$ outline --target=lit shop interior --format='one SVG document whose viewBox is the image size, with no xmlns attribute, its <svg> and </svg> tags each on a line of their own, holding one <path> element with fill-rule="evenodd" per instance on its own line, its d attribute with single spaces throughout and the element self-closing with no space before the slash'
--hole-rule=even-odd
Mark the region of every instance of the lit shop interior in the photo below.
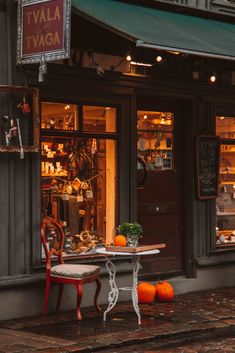
<svg viewBox="0 0 235 353">
<path fill-rule="evenodd" d="M 216 200 L 216 212 L 217 216 L 216 237 L 217 237 L 216 242 L 218 246 L 228 246 L 229 244 L 234 245 L 235 241 L 235 117 L 220 116 L 216 116 L 216 133 L 220 138 L 220 157 L 219 180 L 219 185 L 218 196 Z"/>
<path fill-rule="evenodd" d="M 138 111 L 137 132 L 137 139 L 138 159 L 137 170 L 143 168 L 143 163 L 142 165 L 141 160 L 145 163 L 146 169 L 152 171 L 156 170 L 160 170 L 173 169 L 173 142 L 174 117 L 173 113 L 167 112 L 145 111 Z"/>
<path fill-rule="evenodd" d="M 96 246 L 112 242 L 116 221 L 116 153 L 117 145 L 115 137 L 116 129 L 116 108 L 101 106 L 76 105 L 47 102 L 43 102 L 41 110 L 41 187 L 42 217 L 51 216 L 60 223 L 65 233 L 64 252 L 65 256 L 93 253 Z M 48 227 L 47 232 L 47 241 L 49 249 L 56 251 L 58 238 L 55 229 Z"/>
<path fill-rule="evenodd" d="M 117 145 L 116 108 L 105 106 L 79 105 L 48 102 L 43 102 L 41 108 L 41 183 L 42 217 L 51 216 L 57 220 L 65 232 L 64 255 L 71 256 L 81 255 L 94 253 L 96 247 L 106 244 L 112 244 L 117 225 L 117 180 L 116 176 L 117 162 Z M 144 173 L 153 173 L 163 170 L 169 170 L 174 168 L 173 148 L 174 144 L 173 134 L 174 124 L 174 114 L 169 112 L 145 111 L 140 110 L 137 114 L 137 179 L 142 177 Z M 49 249 L 56 251 L 58 238 L 57 231 L 53 226 L 47 229 L 47 241 Z"/>
</svg>

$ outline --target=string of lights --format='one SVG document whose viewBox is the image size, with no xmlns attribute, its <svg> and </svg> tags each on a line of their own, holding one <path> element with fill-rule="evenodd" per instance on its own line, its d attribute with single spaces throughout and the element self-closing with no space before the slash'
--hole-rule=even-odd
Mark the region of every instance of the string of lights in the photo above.
<svg viewBox="0 0 235 353">
<path fill-rule="evenodd" d="M 115 71 L 125 62 L 129 63 L 129 73 L 133 75 L 133 71 L 137 70 L 138 67 L 143 68 L 143 74 L 147 74 L 145 70 L 154 66 L 162 64 L 166 64 L 173 55 L 178 58 L 182 57 L 182 58 L 190 56 L 177 52 L 173 52 L 167 51 L 163 53 L 161 52 L 156 54 L 155 59 L 144 61 L 146 60 L 139 60 L 140 54 L 137 56 L 136 49 L 128 48 L 126 56 L 122 57 L 120 61 L 114 66 L 111 66 L 110 70 L 104 70 L 101 65 L 94 61 L 94 54 L 91 50 L 90 55 L 91 63 L 91 67 L 96 68 L 98 76 L 104 76 L 107 71 Z M 193 67 L 195 63 L 195 68 L 192 69 L 192 79 L 195 81 L 203 81 L 207 80 L 209 83 L 214 84 L 220 81 L 229 82 L 230 78 L 228 76 L 222 75 L 214 70 L 209 69 L 205 69 L 201 70 L 198 66 L 198 61 L 196 61 L 193 63 Z"/>
</svg>

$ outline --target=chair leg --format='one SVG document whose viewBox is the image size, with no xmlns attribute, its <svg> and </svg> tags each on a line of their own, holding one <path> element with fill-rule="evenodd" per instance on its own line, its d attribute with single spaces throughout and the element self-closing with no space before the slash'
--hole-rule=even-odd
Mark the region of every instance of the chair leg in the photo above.
<svg viewBox="0 0 235 353">
<path fill-rule="evenodd" d="M 76 310 L 77 314 L 77 318 L 78 320 L 82 320 L 82 317 L 80 309 L 80 305 L 82 300 L 83 292 L 83 284 L 84 283 L 80 282 L 76 284 L 77 292 L 77 306 Z"/>
<path fill-rule="evenodd" d="M 96 308 L 97 312 L 101 312 L 101 310 L 100 306 L 99 306 L 97 301 L 101 290 L 101 282 L 99 278 L 97 278 L 96 281 L 96 286 L 97 286 L 94 299 L 94 304 Z"/>
<path fill-rule="evenodd" d="M 58 311 L 60 308 L 62 298 L 63 294 L 64 285 L 63 284 L 59 284 L 58 293 L 57 301 L 56 310 Z"/>
<path fill-rule="evenodd" d="M 42 313 L 42 317 L 45 317 L 46 315 L 47 307 L 49 298 L 50 286 L 50 279 L 48 276 L 46 280 L 46 284 L 45 295 L 44 300 Z"/>
</svg>

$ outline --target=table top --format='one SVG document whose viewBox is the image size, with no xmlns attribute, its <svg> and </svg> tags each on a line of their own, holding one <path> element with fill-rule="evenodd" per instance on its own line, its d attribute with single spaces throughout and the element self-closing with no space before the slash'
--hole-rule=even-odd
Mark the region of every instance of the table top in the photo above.
<svg viewBox="0 0 235 353">
<path fill-rule="evenodd" d="M 160 253 L 161 252 L 157 249 L 153 250 L 149 250 L 140 252 L 132 253 L 116 251 L 107 251 L 105 247 L 96 249 L 96 253 L 107 255 L 115 255 L 132 256 L 139 256 L 148 255 L 152 255 Z"/>
</svg>

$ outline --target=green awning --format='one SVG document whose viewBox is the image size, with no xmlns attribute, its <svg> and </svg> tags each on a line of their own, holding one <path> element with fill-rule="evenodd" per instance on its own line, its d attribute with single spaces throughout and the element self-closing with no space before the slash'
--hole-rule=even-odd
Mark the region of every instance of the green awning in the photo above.
<svg viewBox="0 0 235 353">
<path fill-rule="evenodd" d="M 175 51 L 197 55 L 233 60 L 235 60 L 235 24 L 178 13 L 166 11 L 134 4 L 128 4 L 124 2 L 113 0 L 72 0 L 72 6 L 87 18 L 103 26 L 108 29 L 117 33 L 130 40 L 135 41 L 137 46 L 147 47 L 164 50 Z"/>
</svg>

